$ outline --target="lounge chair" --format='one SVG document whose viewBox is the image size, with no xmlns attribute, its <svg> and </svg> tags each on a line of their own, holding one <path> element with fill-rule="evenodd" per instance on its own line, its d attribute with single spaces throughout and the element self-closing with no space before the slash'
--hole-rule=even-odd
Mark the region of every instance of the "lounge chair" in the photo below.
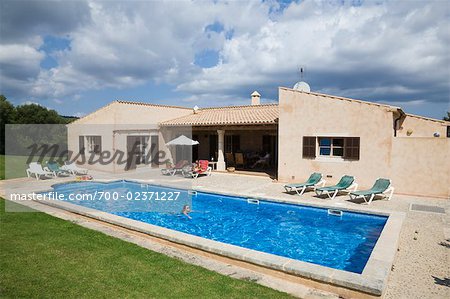
<svg viewBox="0 0 450 299">
<path fill-rule="evenodd" d="M 88 170 L 83 168 L 80 168 L 74 163 L 66 160 L 65 165 L 62 166 L 61 169 L 65 170 L 74 175 L 86 175 L 88 172 Z"/>
<path fill-rule="evenodd" d="M 322 174 L 320 173 L 313 173 L 306 182 L 302 183 L 292 184 L 288 184 L 284 185 L 286 192 L 291 192 L 295 191 L 298 195 L 302 195 L 308 188 L 313 188 L 314 190 L 320 185 L 324 186 L 326 181 L 322 179 Z"/>
<path fill-rule="evenodd" d="M 61 176 L 67 176 L 71 173 L 70 172 L 61 168 L 58 163 L 54 162 L 47 162 L 46 167 L 43 169 L 52 173 L 54 177 Z"/>
<path fill-rule="evenodd" d="M 357 185 L 353 176 L 344 175 L 336 185 L 325 187 L 316 188 L 315 192 L 316 192 L 317 196 L 322 196 L 320 195 L 326 194 L 330 199 L 334 199 L 339 192 L 341 191 L 348 192 L 352 191 L 353 192 L 357 190 Z"/>
<path fill-rule="evenodd" d="M 198 165 L 199 166 L 193 169 L 191 167 L 190 169 L 186 169 L 186 166 L 183 170 L 183 176 L 188 177 L 196 178 L 200 175 L 206 175 L 210 176 L 211 174 L 212 168 L 209 166 L 208 165 L 209 161 L 207 160 L 199 160 Z"/>
<path fill-rule="evenodd" d="M 180 161 L 173 166 L 173 167 L 161 169 L 161 173 L 164 175 L 174 175 L 178 172 L 182 172 L 183 168 L 190 163 L 186 160 L 180 160 Z"/>
<path fill-rule="evenodd" d="M 366 202 L 369 206 L 375 196 L 378 195 L 385 197 L 387 197 L 387 201 L 391 199 L 394 191 L 394 187 L 391 186 L 391 182 L 389 179 L 379 178 L 370 189 L 351 192 L 349 194 L 350 198 L 353 199 L 359 198 L 363 198 L 365 202 Z M 366 199 L 369 198 L 368 200 Z"/>
<path fill-rule="evenodd" d="M 47 177 L 45 176 L 52 177 L 53 175 L 53 173 L 49 171 L 44 170 L 41 165 L 37 162 L 31 162 L 28 169 L 26 169 L 27 176 L 30 177 L 34 175 L 37 180 L 38 180 L 42 177 L 41 176 Z"/>
</svg>

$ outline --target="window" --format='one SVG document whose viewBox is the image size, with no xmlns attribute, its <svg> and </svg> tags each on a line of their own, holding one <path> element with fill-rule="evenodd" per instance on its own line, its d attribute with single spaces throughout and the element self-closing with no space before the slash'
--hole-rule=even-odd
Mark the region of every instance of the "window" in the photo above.
<svg viewBox="0 0 450 299">
<path fill-rule="evenodd" d="M 88 151 L 96 154 L 100 154 L 102 150 L 101 140 L 101 136 L 86 136 L 87 144 Z"/>
<path fill-rule="evenodd" d="M 317 137 L 303 136 L 303 158 L 315 158 L 317 154 L 323 157 L 339 157 L 348 160 L 359 160 L 360 146 L 360 137 Z M 319 147 L 316 153 L 316 143 Z"/>
<path fill-rule="evenodd" d="M 218 143 L 218 135 L 209 135 L 209 155 L 211 159 L 217 161 Z"/>
<path fill-rule="evenodd" d="M 450 138 L 450 126 L 447 126 L 447 137 Z"/>
<path fill-rule="evenodd" d="M 84 136 L 79 136 L 79 153 L 80 155 L 84 155 L 85 153 L 85 147 L 84 140 Z"/>
<path fill-rule="evenodd" d="M 344 138 L 319 137 L 319 155 L 322 156 L 339 157 L 343 157 L 344 153 Z"/>
<path fill-rule="evenodd" d="M 240 135 L 225 135 L 225 153 L 234 153 L 240 150 Z"/>
</svg>

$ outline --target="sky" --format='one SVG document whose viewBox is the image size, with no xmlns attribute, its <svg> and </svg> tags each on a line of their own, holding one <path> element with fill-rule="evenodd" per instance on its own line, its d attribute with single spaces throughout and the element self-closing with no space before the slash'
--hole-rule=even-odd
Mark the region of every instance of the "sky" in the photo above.
<svg viewBox="0 0 450 299">
<path fill-rule="evenodd" d="M 116 99 L 193 107 L 205 107 L 250 104 L 250 93 L 256 90 L 261 94 L 263 103 L 277 102 L 278 86 L 291 87 L 298 81 L 308 81 L 312 91 L 399 106 L 409 113 L 441 119 L 450 108 L 450 1 L 277 1 L 273 0 L 249 1 L 50 1 L 0 0 L 0 91 L 14 104 L 36 103 L 55 110 L 64 115 L 84 116 Z M 300 67 L 304 70 L 302 77 L 299 71 Z"/>
</svg>

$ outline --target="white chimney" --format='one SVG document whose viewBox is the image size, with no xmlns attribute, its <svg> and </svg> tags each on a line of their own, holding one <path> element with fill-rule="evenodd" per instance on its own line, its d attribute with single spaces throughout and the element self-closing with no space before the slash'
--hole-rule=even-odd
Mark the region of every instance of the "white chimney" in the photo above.
<svg viewBox="0 0 450 299">
<path fill-rule="evenodd" d="M 256 91 L 254 91 L 251 95 L 251 105 L 260 105 L 260 99 L 261 95 Z"/>
<path fill-rule="evenodd" d="M 199 108 L 196 104 L 193 108 L 193 113 L 196 114 L 198 112 Z"/>
</svg>

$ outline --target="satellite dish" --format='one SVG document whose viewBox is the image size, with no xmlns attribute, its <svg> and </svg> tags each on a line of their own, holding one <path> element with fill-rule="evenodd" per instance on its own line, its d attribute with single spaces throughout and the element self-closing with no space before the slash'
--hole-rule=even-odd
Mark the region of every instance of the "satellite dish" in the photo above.
<svg viewBox="0 0 450 299">
<path fill-rule="evenodd" d="M 309 84 L 305 83 L 307 82 L 301 81 L 299 82 L 298 82 L 294 85 L 293 89 L 296 90 L 302 91 L 305 92 L 310 92 L 310 88 Z"/>
</svg>

